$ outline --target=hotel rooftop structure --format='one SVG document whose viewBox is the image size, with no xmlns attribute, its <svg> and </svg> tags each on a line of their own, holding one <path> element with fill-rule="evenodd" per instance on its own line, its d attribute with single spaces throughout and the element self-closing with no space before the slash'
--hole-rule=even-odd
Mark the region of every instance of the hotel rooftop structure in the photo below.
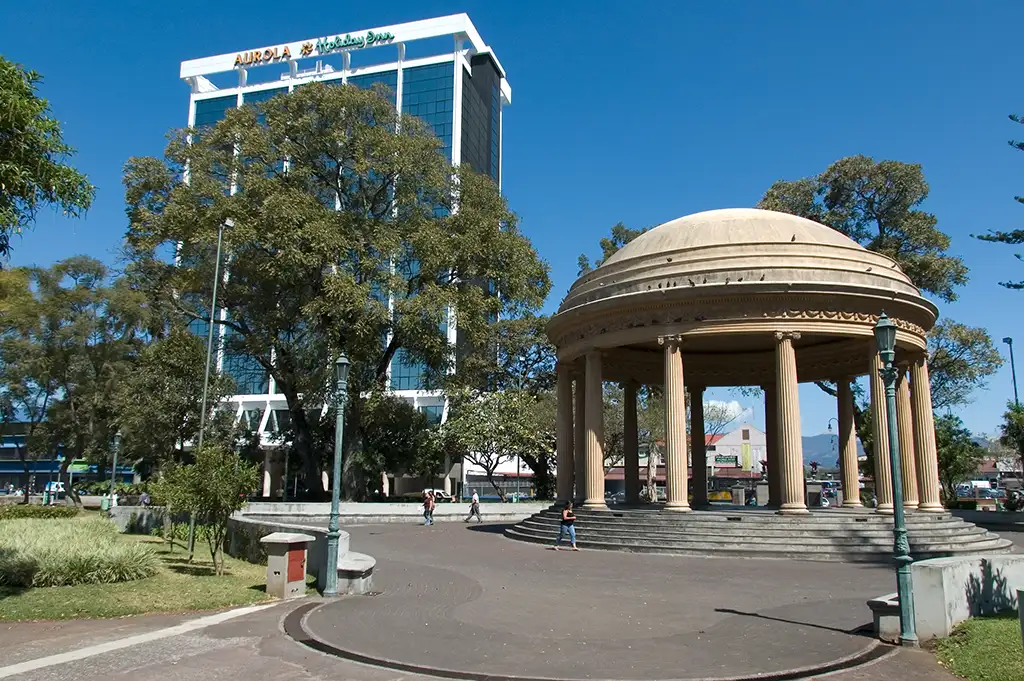
<svg viewBox="0 0 1024 681">
<path fill-rule="evenodd" d="M 400 114 L 417 116 L 432 126 L 452 164 L 468 163 L 475 171 L 488 174 L 501 186 L 502 108 L 511 102 L 511 89 L 501 64 L 465 13 L 393 25 L 321 34 L 296 41 L 260 46 L 238 45 L 238 51 L 181 62 L 180 76 L 190 87 L 187 125 L 199 127 L 215 125 L 232 108 L 264 101 L 306 83 L 348 84 L 366 89 L 378 83 L 386 85 Z M 217 359 L 219 369 L 235 378 L 238 394 L 230 399 L 247 426 L 260 432 L 264 443 L 273 446 L 276 433 L 286 426 L 288 413 L 283 395 L 276 392 L 273 380 L 253 359 L 221 352 Z M 392 392 L 410 401 L 435 422 L 445 418 L 446 402 L 441 393 L 424 389 L 423 369 L 399 351 L 390 366 L 389 383 Z M 193 330 L 205 336 L 206 324 L 198 323 Z M 456 329 L 450 324 L 447 333 L 454 344 Z"/>
</svg>

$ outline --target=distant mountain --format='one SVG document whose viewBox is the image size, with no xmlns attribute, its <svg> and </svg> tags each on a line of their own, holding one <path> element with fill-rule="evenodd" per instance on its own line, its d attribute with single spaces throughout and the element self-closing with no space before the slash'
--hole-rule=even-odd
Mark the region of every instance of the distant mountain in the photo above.
<svg viewBox="0 0 1024 681">
<path fill-rule="evenodd" d="M 826 433 L 819 435 L 802 437 L 804 465 L 808 465 L 813 461 L 817 461 L 822 468 L 838 468 L 838 435 Z M 857 442 L 858 456 L 864 456 L 864 451 L 859 440 Z"/>
</svg>

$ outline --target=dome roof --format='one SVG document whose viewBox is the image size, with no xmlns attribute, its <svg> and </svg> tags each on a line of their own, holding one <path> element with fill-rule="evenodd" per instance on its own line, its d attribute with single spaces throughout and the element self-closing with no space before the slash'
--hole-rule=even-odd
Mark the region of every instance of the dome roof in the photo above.
<svg viewBox="0 0 1024 681">
<path fill-rule="evenodd" d="M 706 211 L 678 218 L 653 228 L 626 245 L 607 260 L 606 265 L 649 254 L 722 245 L 772 242 L 777 243 L 806 243 L 823 244 L 861 249 L 859 244 L 834 229 L 808 219 L 790 214 L 751 208 L 731 208 Z"/>
<path fill-rule="evenodd" d="M 809 287 L 820 293 L 855 289 L 920 298 L 919 291 L 891 258 L 868 250 L 832 228 L 798 216 L 760 209 L 734 208 L 697 213 L 659 225 L 630 242 L 594 270 L 580 277 L 571 287 L 558 312 L 563 312 L 605 300 L 627 296 L 633 299 L 679 287 L 690 289 L 679 294 L 700 297 L 722 294 L 727 287 L 729 295 L 791 287 Z"/>
</svg>

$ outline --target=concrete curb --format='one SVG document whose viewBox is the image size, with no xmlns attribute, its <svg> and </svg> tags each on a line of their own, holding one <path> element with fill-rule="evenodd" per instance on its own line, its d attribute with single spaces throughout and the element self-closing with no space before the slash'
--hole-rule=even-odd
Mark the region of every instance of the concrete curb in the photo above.
<svg viewBox="0 0 1024 681">
<path fill-rule="evenodd" d="M 285 634 L 297 643 L 313 650 L 353 662 L 370 666 L 440 678 L 464 681 L 624 681 L 617 679 L 574 679 L 562 677 L 538 677 L 492 674 L 425 666 L 365 654 L 345 649 L 325 641 L 312 632 L 307 625 L 308 616 L 328 602 L 304 604 L 284 616 L 282 627 Z M 862 650 L 826 663 L 777 671 L 735 676 L 705 677 L 680 677 L 647 681 L 793 681 L 850 669 L 875 662 L 891 653 L 896 649 L 872 639 Z"/>
</svg>

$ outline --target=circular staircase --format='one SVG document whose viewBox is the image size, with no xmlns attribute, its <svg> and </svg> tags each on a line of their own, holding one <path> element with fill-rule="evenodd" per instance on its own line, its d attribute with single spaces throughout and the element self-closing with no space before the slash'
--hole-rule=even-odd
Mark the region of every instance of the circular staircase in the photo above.
<svg viewBox="0 0 1024 681">
<path fill-rule="evenodd" d="M 662 511 L 656 507 L 636 508 L 612 508 L 606 511 L 576 510 L 577 545 L 582 548 L 693 556 L 725 556 L 884 563 L 892 560 L 893 518 L 869 510 L 821 509 L 799 516 L 777 514 L 771 510 L 722 507 L 688 513 Z M 1013 543 L 948 513 L 925 513 L 907 512 L 906 519 L 912 556 L 915 560 L 976 553 L 1007 553 L 1013 550 Z M 526 519 L 505 531 L 513 539 L 543 544 L 553 544 L 559 533 L 560 507 L 552 507 Z"/>
</svg>

